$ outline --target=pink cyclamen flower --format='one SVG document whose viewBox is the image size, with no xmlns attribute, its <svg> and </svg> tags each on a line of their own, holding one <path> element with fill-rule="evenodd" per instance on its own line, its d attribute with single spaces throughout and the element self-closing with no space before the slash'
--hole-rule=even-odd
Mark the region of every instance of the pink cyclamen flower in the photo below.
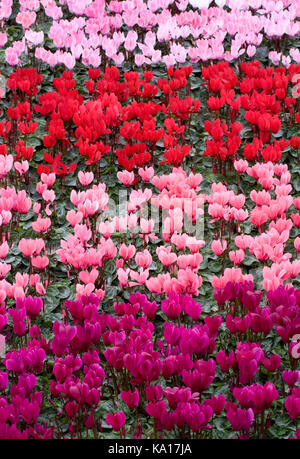
<svg viewBox="0 0 300 459">
<path fill-rule="evenodd" d="M 41 216 L 40 215 L 36 221 L 32 223 L 32 227 L 34 231 L 43 232 L 47 232 L 51 225 L 51 221 L 49 217 L 45 218 L 41 218 Z"/>
<path fill-rule="evenodd" d="M 134 181 L 134 179 L 135 177 L 133 172 L 129 172 L 125 170 L 126 171 L 118 172 L 117 175 L 118 179 L 126 186 L 130 186 Z"/>
<path fill-rule="evenodd" d="M 135 260 L 138 266 L 143 267 L 141 268 L 146 269 L 151 265 L 152 261 L 152 257 L 149 251 L 147 250 L 142 251 L 144 252 L 138 252 L 135 257 Z"/>
<path fill-rule="evenodd" d="M 300 237 L 297 237 L 294 241 L 294 246 L 298 253 L 299 251 L 300 253 Z"/>
<path fill-rule="evenodd" d="M 44 39 L 44 35 L 43 31 L 37 32 L 35 32 L 31 30 L 26 30 L 25 35 L 25 37 L 32 45 L 37 46 L 43 43 Z"/>
<path fill-rule="evenodd" d="M 126 419 L 126 417 L 123 411 L 119 411 L 121 412 L 116 412 L 115 414 L 111 414 L 111 413 L 106 416 L 106 420 L 107 424 L 111 425 L 114 431 L 118 431 L 124 426 Z"/>
<path fill-rule="evenodd" d="M 300 197 L 298 197 L 294 199 L 293 202 L 293 203 L 297 210 L 300 210 Z"/>
<path fill-rule="evenodd" d="M 29 164 L 28 161 L 24 161 L 20 162 L 16 161 L 14 164 L 14 167 L 17 172 L 22 176 L 23 175 L 27 172 L 29 168 Z"/>
<path fill-rule="evenodd" d="M 51 202 L 52 203 L 55 199 L 55 192 L 53 190 L 49 190 L 47 189 L 43 191 L 42 195 L 43 199 L 47 202 Z"/>
<path fill-rule="evenodd" d="M 245 252 L 241 249 L 240 249 L 236 251 L 230 251 L 229 253 L 229 257 L 232 262 L 237 265 L 241 264 L 245 257 Z"/>
<path fill-rule="evenodd" d="M 122 391 L 120 395 L 121 399 L 125 402 L 130 410 L 131 410 L 137 406 L 139 402 L 139 393 L 137 389 L 133 392 L 129 391 Z"/>
<path fill-rule="evenodd" d="M 94 179 L 94 175 L 93 172 L 87 172 L 85 173 L 81 171 L 78 174 L 78 178 L 81 184 L 81 185 L 86 186 L 90 185 Z"/>
<path fill-rule="evenodd" d="M 18 248 L 21 251 L 25 257 L 29 257 L 33 255 L 37 255 L 45 248 L 45 244 L 43 240 L 44 239 L 27 239 L 23 238 L 19 241 Z"/>
<path fill-rule="evenodd" d="M 32 24 L 34 24 L 34 23 L 36 19 L 36 13 L 32 11 L 28 11 L 24 12 L 19 12 L 17 16 L 16 17 L 16 22 L 22 25 L 24 29 L 29 29 Z"/>
<path fill-rule="evenodd" d="M 227 411 L 227 418 L 231 424 L 234 431 L 240 431 L 244 433 L 248 433 L 250 428 L 254 421 L 254 413 L 252 409 L 250 408 L 247 410 L 242 409 L 234 407 L 234 409 L 230 408 Z"/>
<path fill-rule="evenodd" d="M 130 30 L 127 35 L 126 39 L 125 40 L 124 46 L 127 51 L 131 52 L 135 49 L 138 37 L 138 36 L 136 32 L 132 30 Z"/>
<path fill-rule="evenodd" d="M 226 240 L 221 240 L 223 241 L 218 240 L 214 240 L 211 244 L 211 247 L 215 254 L 218 256 L 222 255 L 224 251 L 225 251 L 227 247 L 227 243 Z"/>
<path fill-rule="evenodd" d="M 37 202 L 35 202 L 33 206 L 33 210 L 35 214 L 39 214 L 39 213 L 41 209 L 41 204 Z"/>
<path fill-rule="evenodd" d="M 2 178 L 6 176 L 11 169 L 13 165 L 13 156 L 11 155 L 3 156 L 2 154 L 0 157 L 0 178 Z"/>
<path fill-rule="evenodd" d="M 110 237 L 113 233 L 115 229 L 115 226 L 113 222 L 105 221 L 107 222 L 102 222 L 99 224 L 98 231 L 106 238 L 110 238 Z"/>
<path fill-rule="evenodd" d="M 32 265 L 33 266 L 41 270 L 45 269 L 46 265 L 47 267 L 49 263 L 49 260 L 47 256 L 36 256 L 38 257 L 33 257 L 31 261 Z"/>
<path fill-rule="evenodd" d="M 16 50 L 11 47 L 7 47 L 5 51 L 5 57 L 7 62 L 10 66 L 14 66 L 20 63 L 21 62 L 19 58 L 21 53 L 17 52 Z"/>
<path fill-rule="evenodd" d="M 248 162 L 245 160 L 241 160 L 243 159 L 234 161 L 234 167 L 235 169 L 238 173 L 242 173 L 246 171 L 248 166 Z"/>
<path fill-rule="evenodd" d="M 144 168 L 139 168 L 138 171 L 138 173 L 144 182 L 149 182 L 154 175 L 154 171 L 153 167 L 146 167 L 143 169 Z"/>
<path fill-rule="evenodd" d="M 8 243 L 5 240 L 0 246 L 0 258 L 3 259 L 7 256 L 9 249 Z"/>
<path fill-rule="evenodd" d="M 120 247 L 119 252 L 120 257 L 121 257 L 126 261 L 130 259 L 135 255 L 136 251 L 136 250 L 135 246 L 131 244 L 132 245 L 127 246 L 124 244 L 123 243 Z"/>
<path fill-rule="evenodd" d="M 291 370 L 286 370 L 288 371 L 283 371 L 282 376 L 283 381 L 288 384 L 289 387 L 292 387 L 299 381 L 300 377 L 300 372 L 296 370 L 295 371 Z"/>
<path fill-rule="evenodd" d="M 75 210 L 71 210 L 67 212 L 67 216 L 66 217 L 68 221 L 71 225 L 73 227 L 74 227 L 82 221 L 83 217 L 83 216 L 82 212 L 76 212 Z"/>
<path fill-rule="evenodd" d="M 52 173 L 48 174 L 42 173 L 41 175 L 41 179 L 42 183 L 46 184 L 47 186 L 47 187 L 51 188 L 53 185 L 55 181 L 56 177 L 55 173 Z"/>
</svg>

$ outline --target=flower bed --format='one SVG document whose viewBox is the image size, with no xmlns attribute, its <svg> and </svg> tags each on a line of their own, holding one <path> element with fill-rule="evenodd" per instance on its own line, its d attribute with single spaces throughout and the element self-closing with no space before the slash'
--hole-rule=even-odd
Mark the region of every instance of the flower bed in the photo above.
<svg viewBox="0 0 300 459">
<path fill-rule="evenodd" d="M 160 439 L 241 438 L 300 438 L 299 338 L 300 334 L 300 179 L 299 55 L 297 45 L 299 5 L 291 0 L 280 2 L 243 2 L 223 1 L 75 2 L 20 2 L 20 10 L 10 1 L 0 3 L 0 16 L 4 21 L 0 39 L 8 64 L 0 68 L 5 84 L 2 89 L 0 129 L 0 438 L 151 438 Z M 249 32 L 243 30 L 243 20 L 248 22 Z"/>
</svg>

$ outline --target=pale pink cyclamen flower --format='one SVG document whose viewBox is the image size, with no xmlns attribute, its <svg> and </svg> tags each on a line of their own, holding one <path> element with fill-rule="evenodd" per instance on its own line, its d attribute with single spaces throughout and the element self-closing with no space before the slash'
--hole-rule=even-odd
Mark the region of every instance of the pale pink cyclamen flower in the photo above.
<svg viewBox="0 0 300 459">
<path fill-rule="evenodd" d="M 29 164 L 27 160 L 20 162 L 16 161 L 14 164 L 14 167 L 17 172 L 22 176 L 23 175 L 27 172 L 29 168 Z"/>
<path fill-rule="evenodd" d="M 15 278 L 15 283 L 17 286 L 21 286 L 25 288 L 28 284 L 29 280 L 29 277 L 27 273 L 22 273 L 24 274 L 18 273 L 16 273 Z"/>
<path fill-rule="evenodd" d="M 152 257 L 149 251 L 147 249 L 142 252 L 137 252 L 135 256 L 135 260 L 138 266 L 142 267 L 140 268 L 146 269 L 151 265 L 152 261 Z"/>
<path fill-rule="evenodd" d="M 155 225 L 155 224 L 154 220 L 151 219 L 147 220 L 143 218 L 141 218 L 140 223 L 140 228 L 141 232 L 146 234 L 151 233 Z"/>
<path fill-rule="evenodd" d="M 248 45 L 247 50 L 247 55 L 251 58 L 255 55 L 256 51 L 256 47 L 253 45 Z"/>
<path fill-rule="evenodd" d="M 25 35 L 26 40 L 27 40 L 32 44 L 35 46 L 41 45 L 43 43 L 44 39 L 44 35 L 43 31 L 37 32 L 32 31 L 34 30 L 26 30 Z"/>
<path fill-rule="evenodd" d="M 86 271 L 80 271 L 79 274 L 79 278 L 81 281 L 82 282 L 87 285 L 87 284 L 92 283 L 90 284 L 95 284 L 95 282 L 99 274 L 98 270 L 95 268 L 93 268 L 90 272 Z"/>
<path fill-rule="evenodd" d="M 82 62 L 87 66 L 91 66 L 95 68 L 99 67 L 101 64 L 101 57 L 99 53 L 99 49 L 88 48 L 84 48 L 82 52 Z"/>
<path fill-rule="evenodd" d="M 138 173 L 144 182 L 149 182 L 154 175 L 154 171 L 153 167 L 146 167 L 143 169 L 144 168 L 139 168 L 138 171 Z"/>
<path fill-rule="evenodd" d="M 33 211 L 35 214 L 39 214 L 42 206 L 39 202 L 35 202 L 33 205 Z"/>
<path fill-rule="evenodd" d="M 241 249 L 240 249 L 236 251 L 230 251 L 229 253 L 229 257 L 232 262 L 236 265 L 237 265 L 241 264 L 245 257 L 245 252 Z"/>
<path fill-rule="evenodd" d="M 110 236 L 114 233 L 115 229 L 115 225 L 114 222 L 113 222 L 105 221 L 107 222 L 102 222 L 99 224 L 98 231 L 106 238 L 110 238 Z"/>
<path fill-rule="evenodd" d="M 169 246 L 166 247 L 161 246 L 156 249 L 156 253 L 159 259 L 164 266 L 165 267 L 167 267 L 171 265 L 176 262 L 177 258 L 177 256 L 175 253 L 171 252 L 172 248 L 173 247 Z"/>
<path fill-rule="evenodd" d="M 218 240 L 214 240 L 211 244 L 211 247 L 214 253 L 218 256 L 222 255 L 224 251 L 225 251 L 227 247 L 227 243 L 226 240 L 221 240 L 223 241 Z"/>
<path fill-rule="evenodd" d="M 179 251 L 183 251 L 186 246 L 187 239 L 190 237 L 186 234 L 184 233 L 182 234 L 173 234 L 170 241 L 176 246 Z"/>
<path fill-rule="evenodd" d="M 128 277 L 130 270 L 128 267 L 126 270 L 122 268 L 118 268 L 120 269 L 117 269 L 118 280 L 120 285 L 120 287 L 124 287 L 128 286 Z"/>
<path fill-rule="evenodd" d="M 7 174 L 11 169 L 13 165 L 13 156 L 11 155 L 6 155 L 8 156 L 1 155 L 0 158 L 0 178 L 2 178 L 6 176 Z"/>
<path fill-rule="evenodd" d="M 34 231 L 41 232 L 47 232 L 51 225 L 51 221 L 49 217 L 45 218 L 41 218 L 41 216 L 38 216 L 38 219 L 34 222 L 32 223 L 32 227 Z"/>
<path fill-rule="evenodd" d="M 40 278 L 39 274 L 31 274 L 29 278 L 29 282 L 30 286 L 35 287 L 38 282 L 40 282 Z"/>
<path fill-rule="evenodd" d="M 240 235 L 235 237 L 235 243 L 238 248 L 244 250 L 244 251 L 251 246 L 253 238 L 249 235 Z"/>
<path fill-rule="evenodd" d="M 246 281 L 252 281 L 253 283 L 253 276 L 250 274 L 243 274 L 241 269 L 233 267 L 234 268 L 226 268 L 224 272 L 224 275 L 219 278 L 217 276 L 213 276 L 211 283 L 214 288 L 224 288 L 227 283 L 230 282 L 239 283 L 243 283 Z"/>
<path fill-rule="evenodd" d="M 134 181 L 134 179 L 135 177 L 133 172 L 129 172 L 125 170 L 121 172 L 118 172 L 117 174 L 117 178 L 126 186 L 130 186 Z"/>
<path fill-rule="evenodd" d="M 134 59 L 135 59 L 135 63 L 137 67 L 141 67 L 145 62 L 146 59 L 143 54 L 135 54 Z"/>
<path fill-rule="evenodd" d="M 53 185 L 55 181 L 56 177 L 55 173 L 52 173 L 48 174 L 42 173 L 41 176 L 41 181 L 49 187 L 51 188 Z"/>
<path fill-rule="evenodd" d="M 94 293 L 96 294 L 100 301 L 102 301 L 104 299 L 106 291 L 106 287 L 105 289 L 95 289 Z"/>
<path fill-rule="evenodd" d="M 7 33 L 5 32 L 1 32 L 0 35 L 0 46 L 1 48 L 4 47 L 7 42 Z"/>
<path fill-rule="evenodd" d="M 25 12 L 19 12 L 16 17 L 16 21 L 17 23 L 22 25 L 24 29 L 29 29 L 31 25 L 35 23 L 36 19 L 36 13 L 33 11 L 27 11 Z"/>
<path fill-rule="evenodd" d="M 136 252 L 136 250 L 135 246 L 131 244 L 132 245 L 127 246 L 124 243 L 120 246 L 119 251 L 119 255 L 126 261 L 127 261 L 132 258 L 133 258 Z"/>
<path fill-rule="evenodd" d="M 271 51 L 270 53 L 269 51 L 269 56 L 268 56 L 271 61 L 274 65 L 279 65 L 282 55 L 282 53 L 279 53 L 275 51 Z"/>
<path fill-rule="evenodd" d="M 52 210 L 50 208 L 51 203 L 48 203 L 45 208 L 45 212 L 47 216 L 51 216 L 52 212 Z M 54 205 L 54 209 L 56 207 L 55 203 Z"/>
<path fill-rule="evenodd" d="M 6 258 L 7 254 L 8 254 L 9 248 L 8 244 L 5 240 L 0 246 L 0 258 L 2 259 Z"/>
<path fill-rule="evenodd" d="M 242 194 L 238 194 L 240 195 L 235 195 L 231 197 L 230 202 L 231 205 L 235 208 L 239 210 L 244 206 L 245 202 L 245 196 Z"/>
<path fill-rule="evenodd" d="M 252 190 L 250 193 L 250 197 L 253 202 L 258 206 L 267 206 L 269 205 L 271 200 L 271 196 L 269 192 L 265 190 L 264 190 L 257 192 L 256 190 Z"/>
<path fill-rule="evenodd" d="M 48 189 L 44 191 L 43 190 L 42 196 L 45 201 L 48 202 L 52 203 L 55 199 L 55 192 L 52 190 L 48 190 Z"/>
<path fill-rule="evenodd" d="M 129 286 L 131 287 L 139 285 L 144 285 L 147 280 L 149 276 L 149 270 L 145 270 L 142 268 L 140 268 L 139 272 L 138 272 L 131 270 L 130 271 L 130 275 L 132 280 L 137 281 L 135 282 L 129 282 Z"/>
<path fill-rule="evenodd" d="M 63 13 L 61 8 L 57 6 L 55 1 L 53 0 L 49 0 L 45 5 L 44 7 L 46 15 L 49 17 L 50 17 L 55 21 L 62 18 L 63 17 Z"/>
<path fill-rule="evenodd" d="M 122 233 L 126 232 L 129 227 L 128 224 L 128 220 L 127 216 L 120 217 L 120 218 L 116 216 L 116 217 L 113 218 L 113 222 L 115 226 L 116 230 L 116 232 L 121 233 Z"/>
<path fill-rule="evenodd" d="M 300 253 L 300 237 L 297 237 L 294 241 L 294 246 L 298 253 L 299 251 Z"/>
<path fill-rule="evenodd" d="M 88 296 L 93 292 L 95 288 L 94 284 L 90 283 L 86 285 L 77 284 L 76 287 L 76 298 L 77 300 L 81 299 L 82 296 Z"/>
<path fill-rule="evenodd" d="M 2 280 L 11 269 L 11 265 L 6 263 L 0 263 L 0 277 Z"/>
<path fill-rule="evenodd" d="M 282 58 L 282 62 L 283 66 L 285 66 L 287 68 L 290 66 L 291 62 L 291 57 L 289 56 L 284 56 L 283 54 Z"/>
<path fill-rule="evenodd" d="M 38 11 L 38 10 L 40 7 L 40 0 L 20 0 L 21 10 L 24 11 L 22 10 Z M 43 1 L 42 3 L 44 4 Z"/>
<path fill-rule="evenodd" d="M 114 62 L 116 66 L 121 66 L 123 64 L 124 60 L 124 54 L 122 52 L 118 52 L 120 53 L 114 55 L 113 58 Z"/>
<path fill-rule="evenodd" d="M 46 268 L 48 266 L 49 262 L 49 258 L 45 255 L 44 256 L 40 256 L 32 257 L 31 261 L 32 265 L 38 269 L 42 270 Z"/>
<path fill-rule="evenodd" d="M 13 296 L 16 301 L 18 298 L 23 299 L 25 298 L 25 292 L 23 288 L 24 287 L 21 287 L 13 285 L 13 292 L 14 290 Z"/>
<path fill-rule="evenodd" d="M 46 289 L 42 282 L 37 282 L 35 286 L 36 292 L 37 293 L 41 296 L 47 295 L 46 294 Z"/>
<path fill-rule="evenodd" d="M 44 239 L 27 239 L 23 238 L 19 241 L 18 248 L 21 251 L 25 257 L 29 257 L 33 255 L 37 255 L 45 248 L 45 244 L 43 240 Z"/>
<path fill-rule="evenodd" d="M 81 171 L 78 174 L 78 178 L 81 184 L 81 185 L 86 186 L 90 185 L 94 179 L 94 175 L 93 172 L 87 172 L 85 173 Z"/>
<path fill-rule="evenodd" d="M 137 33 L 135 31 L 131 30 L 127 34 L 124 45 L 125 49 L 129 52 L 131 52 L 135 49 L 138 37 Z"/>
<path fill-rule="evenodd" d="M 47 184 L 40 182 L 38 182 L 36 186 L 36 190 L 41 196 L 46 189 L 47 191 L 48 186 L 47 188 Z"/>
<path fill-rule="evenodd" d="M 294 199 L 293 202 L 294 206 L 298 209 L 296 210 L 300 210 L 300 197 L 298 197 Z"/>
<path fill-rule="evenodd" d="M 194 237 L 187 237 L 186 241 L 186 245 L 193 254 L 197 253 L 205 244 L 205 241 L 203 240 L 199 240 Z"/>
<path fill-rule="evenodd" d="M 234 162 L 234 166 L 235 170 L 239 173 L 242 173 L 246 171 L 248 167 L 248 162 L 246 160 L 242 160 L 243 159 L 239 160 L 235 160 Z"/>
</svg>

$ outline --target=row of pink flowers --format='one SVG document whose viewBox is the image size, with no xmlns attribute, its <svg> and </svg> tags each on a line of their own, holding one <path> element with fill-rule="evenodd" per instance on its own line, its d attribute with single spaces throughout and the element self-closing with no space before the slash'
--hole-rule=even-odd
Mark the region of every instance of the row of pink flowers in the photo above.
<svg viewBox="0 0 300 459">
<path fill-rule="evenodd" d="M 288 0 L 277 2 L 266 0 L 248 2 L 239 0 L 219 0 L 216 7 L 211 6 L 212 2 L 201 0 L 182 0 L 175 2 L 168 0 L 160 0 L 112 1 L 108 3 L 103 0 L 60 1 L 58 6 L 53 0 L 32 1 L 28 0 L 20 2 L 20 9 L 16 17 L 16 23 L 21 25 L 24 33 L 22 40 L 12 42 L 9 32 L 0 32 L 0 46 L 5 48 L 7 62 L 13 66 L 20 64 L 24 55 L 33 52 L 37 59 L 53 67 L 58 64 L 64 64 L 68 69 L 72 69 L 77 61 L 81 61 L 84 65 L 96 67 L 107 62 L 119 66 L 130 59 L 136 65 L 164 63 L 168 67 L 177 63 L 207 61 L 215 59 L 232 61 L 242 56 L 253 57 L 265 38 L 270 39 L 269 58 L 275 65 L 281 61 L 286 67 L 292 62 L 300 63 L 300 54 L 297 47 L 291 47 L 287 56 L 278 42 L 283 37 L 298 37 L 300 28 L 299 18 L 300 13 L 298 0 Z M 0 5 L 0 18 L 8 20 L 12 12 L 12 0 L 1 0 Z M 46 15 L 51 24 L 47 33 L 40 29 Z M 51 49 L 43 46 L 46 39 L 51 41 Z M 68 17 L 63 14 L 63 7 L 68 9 Z"/>
</svg>

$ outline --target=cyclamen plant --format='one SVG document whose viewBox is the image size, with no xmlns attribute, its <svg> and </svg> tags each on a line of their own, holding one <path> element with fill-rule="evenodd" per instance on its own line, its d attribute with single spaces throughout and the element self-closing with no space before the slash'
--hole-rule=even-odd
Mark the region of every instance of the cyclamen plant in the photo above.
<svg viewBox="0 0 300 459">
<path fill-rule="evenodd" d="M 72 1 L 23 0 L 16 5 L 9 0 L 0 2 L 0 47 L 8 65 L 0 69 L 5 84 L 0 101 L 0 438 L 24 439 L 143 438 L 163 439 L 256 438 L 300 438 L 298 419 L 300 415 L 299 373 L 300 299 L 299 97 L 297 91 L 300 63 L 296 40 L 299 30 L 299 5 L 296 0 L 271 1 L 197 0 L 172 2 L 168 0 L 105 2 L 101 0 Z"/>
</svg>

